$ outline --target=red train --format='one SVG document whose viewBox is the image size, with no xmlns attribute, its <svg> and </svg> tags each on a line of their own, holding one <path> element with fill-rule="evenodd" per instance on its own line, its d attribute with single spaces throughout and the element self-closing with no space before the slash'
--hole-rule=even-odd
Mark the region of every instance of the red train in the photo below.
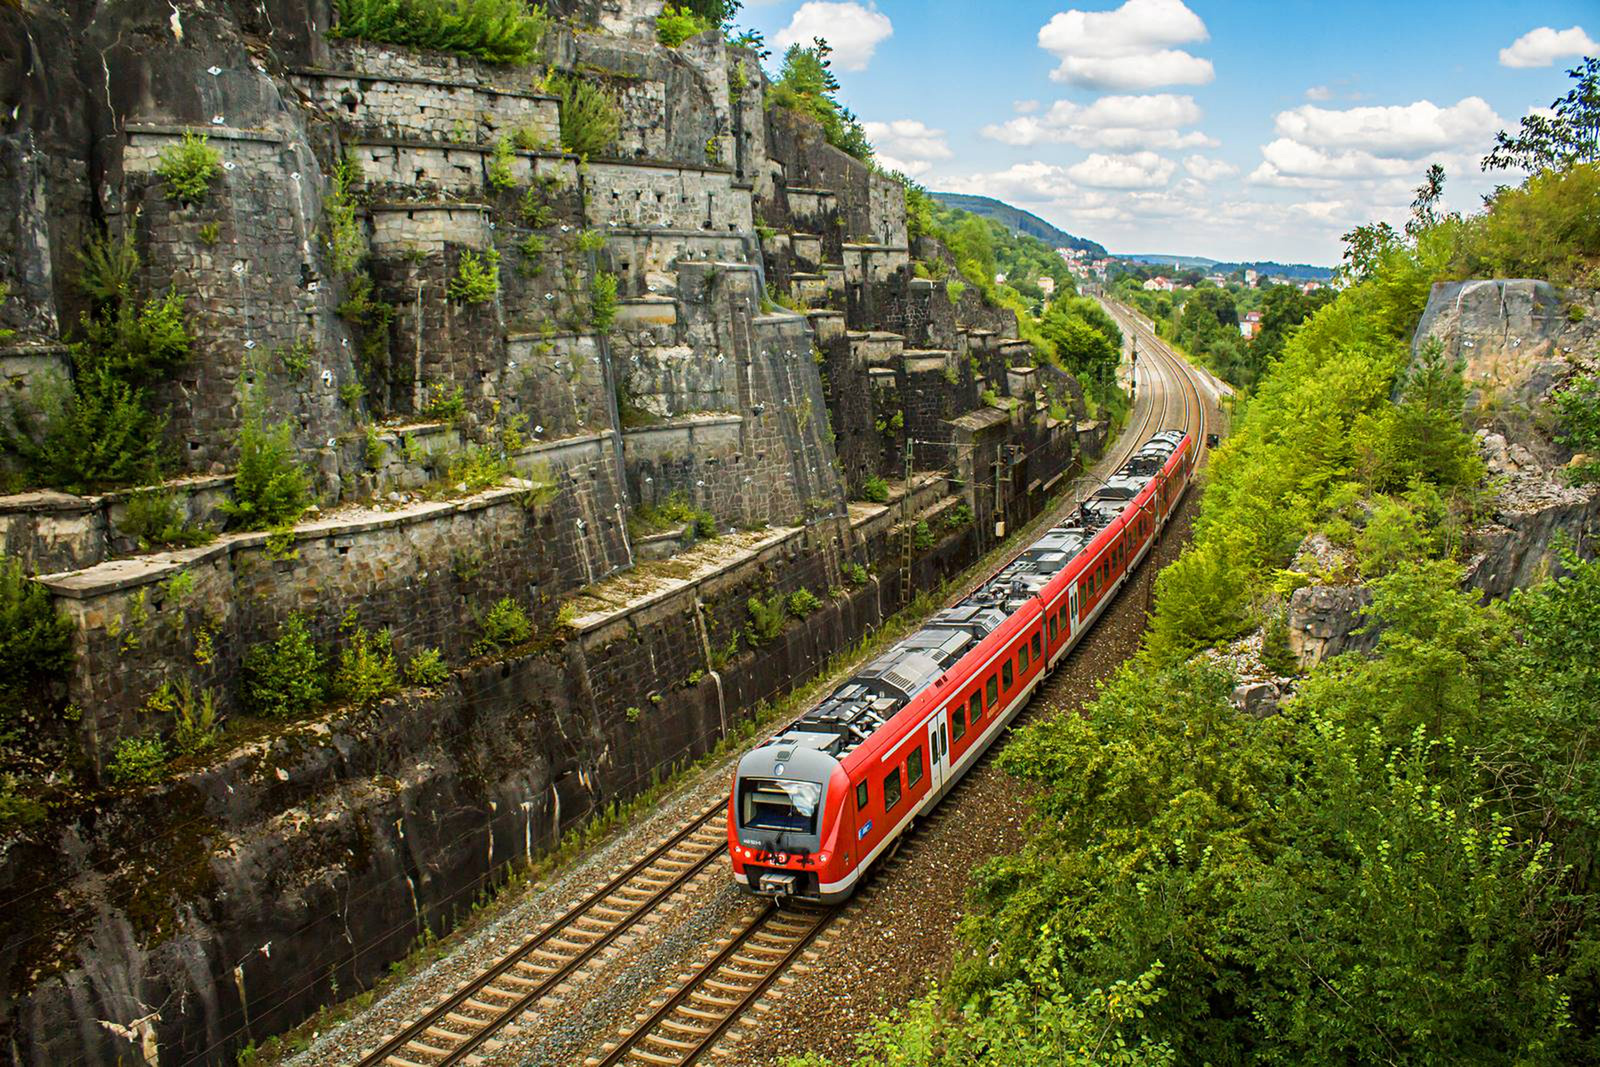
<svg viewBox="0 0 1600 1067">
<path fill-rule="evenodd" d="M 827 904 L 847 899 L 871 864 L 890 849 L 915 818 L 936 805 L 1023 707 L 1033 690 L 1092 625 L 1153 543 L 1191 481 L 1197 453 L 1193 437 L 1178 430 L 1157 433 L 1064 524 L 1053 528 L 966 599 L 939 614 L 831 693 L 821 704 L 740 760 L 728 806 L 729 850 L 735 882 L 759 895 Z"/>
</svg>

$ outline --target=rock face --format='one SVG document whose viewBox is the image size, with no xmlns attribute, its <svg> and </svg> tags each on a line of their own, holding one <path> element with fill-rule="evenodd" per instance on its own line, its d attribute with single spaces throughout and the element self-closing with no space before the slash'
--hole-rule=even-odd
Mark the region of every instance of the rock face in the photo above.
<svg viewBox="0 0 1600 1067">
<path fill-rule="evenodd" d="M 1363 612 L 1371 602 L 1371 595 L 1361 586 L 1308 586 L 1295 591 L 1290 599 L 1288 614 L 1289 644 L 1304 670 L 1329 657 L 1347 652 L 1366 652 L 1376 647 L 1377 635 L 1375 631 L 1357 633 L 1368 624 Z"/>
<path fill-rule="evenodd" d="M 1600 530 L 1600 487 L 1569 485 L 1562 469 L 1573 457 L 1551 434 L 1548 422 L 1533 416 L 1575 372 L 1600 369 L 1600 301 L 1592 290 L 1561 290 L 1541 280 L 1492 280 L 1436 284 L 1416 334 L 1416 348 L 1434 338 L 1463 363 L 1470 388 L 1469 407 L 1488 425 L 1478 432 L 1479 448 L 1495 491 L 1488 520 L 1477 525 L 1470 544 L 1469 581 L 1488 597 L 1500 596 L 1558 571 L 1564 549 L 1592 558 Z"/>
</svg>

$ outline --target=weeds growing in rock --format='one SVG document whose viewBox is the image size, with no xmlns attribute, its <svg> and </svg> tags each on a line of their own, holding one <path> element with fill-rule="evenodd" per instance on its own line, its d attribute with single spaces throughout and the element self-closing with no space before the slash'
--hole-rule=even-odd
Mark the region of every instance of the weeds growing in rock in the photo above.
<svg viewBox="0 0 1600 1067">
<path fill-rule="evenodd" d="M 66 671 L 72 660 L 71 644 L 75 628 L 69 619 L 56 611 L 49 591 L 26 574 L 20 560 L 8 558 L 0 561 L 0 735 L 13 728 L 25 705 L 36 703 L 51 680 Z"/>
<path fill-rule="evenodd" d="M 222 509 L 231 517 L 234 528 L 256 530 L 293 524 L 311 503 L 310 477 L 299 461 L 293 440 L 291 423 L 287 421 L 265 428 L 257 415 L 246 418 L 238 437 L 239 457 L 235 475 L 233 499 L 222 504 Z"/>
<path fill-rule="evenodd" d="M 822 603 L 820 599 L 808 589 L 802 588 L 790 593 L 786 604 L 789 614 L 798 619 L 803 619 L 819 608 Z"/>
<path fill-rule="evenodd" d="M 505 650 L 527 641 L 532 635 L 533 629 L 531 621 L 523 607 L 509 596 L 498 600 L 479 621 L 481 635 L 471 648 L 472 655 L 479 656 Z"/>
<path fill-rule="evenodd" d="M 618 280 L 616 275 L 603 271 L 595 274 L 591 284 L 590 318 L 593 327 L 597 333 L 609 333 L 616 317 L 618 306 Z"/>
<path fill-rule="evenodd" d="M 146 710 L 173 722 L 172 743 L 178 754 L 189 755 L 207 750 L 215 745 L 221 734 L 222 726 L 215 704 L 215 692 L 208 687 L 197 692 L 188 678 L 183 678 L 175 685 L 165 681 L 146 704 Z"/>
<path fill-rule="evenodd" d="M 357 204 L 352 189 L 361 176 L 359 166 L 353 158 L 341 157 L 334 165 L 330 173 L 331 191 L 323 203 L 329 231 L 325 239 L 334 271 L 342 275 L 350 274 L 358 267 L 365 254 L 365 245 L 357 212 Z"/>
<path fill-rule="evenodd" d="M 677 48 L 686 41 L 712 28 L 710 22 L 689 9 L 668 3 L 656 20 L 658 42 L 670 48 Z"/>
<path fill-rule="evenodd" d="M 450 675 L 450 669 L 438 648 L 425 647 L 410 657 L 405 666 L 405 675 L 408 682 L 414 686 L 429 687 L 436 687 L 446 682 Z"/>
<path fill-rule="evenodd" d="M 332 681 L 332 692 L 336 698 L 359 708 L 368 708 L 400 688 L 399 672 L 393 648 L 392 632 L 386 628 L 375 634 L 355 623 L 353 610 L 346 618 L 342 628 L 347 635 L 347 642 L 341 650 Z"/>
<path fill-rule="evenodd" d="M 480 305 L 492 301 L 499 292 L 499 252 L 491 247 L 480 255 L 470 250 L 462 250 L 455 275 L 448 284 L 448 294 L 452 300 L 474 305 Z"/>
<path fill-rule="evenodd" d="M 211 184 L 222 171 L 221 154 L 210 146 L 206 135 L 185 131 L 180 142 L 170 145 L 159 154 L 157 174 L 165 182 L 168 199 L 175 202 L 197 204 L 206 198 Z"/>
<path fill-rule="evenodd" d="M 113 784 L 120 786 L 136 786 L 153 784 L 161 779 L 169 757 L 165 744 L 158 735 L 138 738 L 124 738 L 118 742 L 107 768 L 108 777 Z"/>
<path fill-rule="evenodd" d="M 272 640 L 252 647 L 244 657 L 244 690 L 247 703 L 255 713 L 275 717 L 290 717 L 304 714 L 322 702 L 325 692 L 322 654 L 317 648 L 304 618 L 296 612 L 284 622 Z"/>
<path fill-rule="evenodd" d="M 869 571 L 861 564 L 852 562 L 845 565 L 843 571 L 848 580 L 855 586 L 865 586 L 869 580 Z"/>
<path fill-rule="evenodd" d="M 515 186 L 514 162 L 516 157 L 512 142 L 509 138 L 501 137 L 494 143 L 487 165 L 487 181 L 495 189 L 508 190 Z"/>
<path fill-rule="evenodd" d="M 453 423 L 463 417 L 466 407 L 463 387 L 457 384 L 452 391 L 446 383 L 433 383 L 425 386 L 422 413 L 427 418 L 443 422 Z"/>
<path fill-rule="evenodd" d="M 1600 374 L 1590 373 L 1575 377 L 1554 395 L 1554 404 L 1560 441 L 1578 454 L 1585 457 L 1568 468 L 1568 477 L 1577 484 L 1600 481 Z"/>
<path fill-rule="evenodd" d="M 886 480 L 875 475 L 867 478 L 862 484 L 859 497 L 864 501 L 881 504 L 889 501 L 890 489 Z"/>
<path fill-rule="evenodd" d="M 190 522 L 186 513 L 173 492 L 159 489 L 137 492 L 128 499 L 127 509 L 120 526 L 122 532 L 136 539 L 144 550 L 159 547 L 193 547 L 206 544 L 215 539 L 217 531 L 208 524 Z"/>
<path fill-rule="evenodd" d="M 335 0 L 338 22 L 328 33 L 332 37 L 355 38 L 468 55 L 493 63 L 520 64 L 539 61 L 551 21 L 542 5 L 531 5 L 525 0 Z"/>
<path fill-rule="evenodd" d="M 747 600 L 749 622 L 746 628 L 746 638 L 753 648 L 773 640 L 781 631 L 787 619 L 787 600 L 782 593 L 777 593 L 766 599 L 752 597 Z"/>
<path fill-rule="evenodd" d="M 593 82 L 579 77 L 562 75 L 550 79 L 550 91 L 559 98 L 561 146 L 565 151 L 585 158 L 606 153 L 613 148 L 621 127 L 621 116 L 618 107 L 606 90 Z"/>
</svg>

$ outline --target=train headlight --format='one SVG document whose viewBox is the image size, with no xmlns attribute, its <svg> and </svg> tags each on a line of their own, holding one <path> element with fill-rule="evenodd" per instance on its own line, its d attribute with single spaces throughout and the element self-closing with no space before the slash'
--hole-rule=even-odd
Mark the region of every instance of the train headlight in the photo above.
<svg viewBox="0 0 1600 1067">
<path fill-rule="evenodd" d="M 826 852 L 820 852 L 816 854 L 816 861 L 820 864 L 824 864 L 828 862 L 829 858 L 829 854 Z"/>
</svg>

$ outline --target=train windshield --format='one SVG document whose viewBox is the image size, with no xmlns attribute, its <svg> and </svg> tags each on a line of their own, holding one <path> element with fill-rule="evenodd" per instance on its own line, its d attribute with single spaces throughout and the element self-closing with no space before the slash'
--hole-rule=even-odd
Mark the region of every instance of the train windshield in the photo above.
<svg viewBox="0 0 1600 1067">
<path fill-rule="evenodd" d="M 793 832 L 814 835 L 817 829 L 818 810 L 823 789 L 818 783 L 773 779 L 744 779 L 739 784 L 739 816 L 743 828 Z"/>
</svg>

